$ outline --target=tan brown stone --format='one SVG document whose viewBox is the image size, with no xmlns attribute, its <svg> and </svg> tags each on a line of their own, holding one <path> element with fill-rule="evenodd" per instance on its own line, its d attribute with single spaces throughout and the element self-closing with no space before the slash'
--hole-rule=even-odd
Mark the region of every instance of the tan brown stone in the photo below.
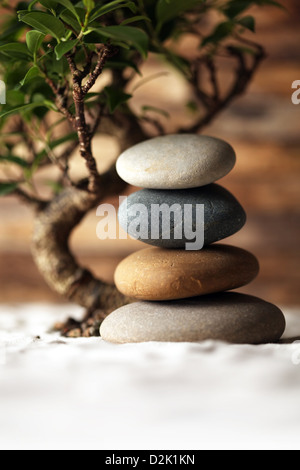
<svg viewBox="0 0 300 470">
<path fill-rule="evenodd" d="M 169 250 L 153 247 L 136 252 L 124 259 L 118 266 L 115 273 L 115 282 L 119 290 L 124 294 L 135 299 L 156 301 L 163 300 L 181 299 L 234 289 L 245 285 L 252 281 L 258 274 L 259 266 L 257 259 L 250 253 L 240 248 L 221 244 L 215 244 L 204 248 L 200 251 Z"/>
</svg>

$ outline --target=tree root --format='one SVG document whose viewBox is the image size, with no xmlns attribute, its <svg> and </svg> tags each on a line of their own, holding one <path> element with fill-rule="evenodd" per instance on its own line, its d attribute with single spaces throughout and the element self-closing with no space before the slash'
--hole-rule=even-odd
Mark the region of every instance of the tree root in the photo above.
<svg viewBox="0 0 300 470">
<path fill-rule="evenodd" d="M 100 337 L 100 327 L 102 322 L 107 315 L 104 311 L 97 310 L 95 311 L 87 312 L 87 315 L 80 321 L 76 320 L 72 318 L 68 318 L 65 322 L 55 324 L 53 330 L 60 332 L 62 336 L 73 338 L 84 337 Z"/>
</svg>

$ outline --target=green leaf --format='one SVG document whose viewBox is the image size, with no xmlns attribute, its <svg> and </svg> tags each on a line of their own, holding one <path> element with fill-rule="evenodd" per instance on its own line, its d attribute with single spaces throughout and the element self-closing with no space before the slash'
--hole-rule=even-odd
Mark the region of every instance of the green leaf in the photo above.
<svg viewBox="0 0 300 470">
<path fill-rule="evenodd" d="M 141 107 L 142 111 L 146 113 L 146 112 L 151 111 L 149 112 L 154 112 L 163 116 L 167 118 L 170 118 L 170 114 L 167 111 L 163 110 L 163 109 L 148 105 L 145 105 Z"/>
<path fill-rule="evenodd" d="M 130 45 L 139 51 L 144 58 L 146 58 L 148 52 L 149 40 L 147 34 L 142 30 L 134 27 L 128 26 L 106 26 L 108 27 L 92 28 L 88 31 L 95 31 L 99 33 L 103 36 L 109 38 L 113 40 L 120 41 Z"/>
<path fill-rule="evenodd" d="M 49 144 L 50 149 L 53 150 L 60 145 L 61 145 L 67 142 L 77 140 L 78 138 L 78 136 L 76 132 L 73 132 L 53 141 Z"/>
<path fill-rule="evenodd" d="M 45 106 L 50 108 L 49 103 L 46 103 L 45 101 L 43 102 L 37 102 L 24 105 L 15 107 L 9 110 L 4 111 L 0 113 L 0 119 L 4 118 L 8 116 L 22 112 L 31 111 L 39 107 L 45 107 Z"/>
<path fill-rule="evenodd" d="M 122 104 L 126 102 L 131 98 L 132 98 L 132 95 L 125 93 L 121 90 L 117 88 L 111 87 L 106 87 L 104 90 L 107 97 L 107 100 L 110 113 L 114 113 L 115 110 Z"/>
<path fill-rule="evenodd" d="M 75 7 L 71 2 L 70 0 L 57 0 L 57 3 L 61 4 L 63 6 L 74 15 L 74 16 L 77 20 L 80 26 L 81 24 L 81 19 Z"/>
<path fill-rule="evenodd" d="M 202 47 L 206 46 L 208 44 L 217 44 L 221 42 L 222 40 L 226 38 L 231 34 L 235 27 L 235 23 L 231 21 L 227 21 L 219 24 L 211 35 L 205 38 L 204 39 L 202 43 Z"/>
<path fill-rule="evenodd" d="M 17 23 L 9 23 L 7 26 L 9 27 L 6 30 L 5 27 L 6 25 L 2 25 L 1 29 L 0 40 L 2 42 L 10 41 L 15 39 L 22 28 L 23 27 L 21 24 Z"/>
<path fill-rule="evenodd" d="M 21 17 L 21 21 L 25 23 L 39 31 L 45 34 L 49 34 L 55 38 L 56 38 L 59 43 L 60 39 L 65 35 L 65 29 L 63 23 L 57 18 L 46 13 L 38 12 L 31 12 Z"/>
<path fill-rule="evenodd" d="M 28 14 L 28 10 L 18 10 L 17 15 L 18 13 L 18 20 L 21 21 L 22 21 L 22 18 Z"/>
<path fill-rule="evenodd" d="M 27 46 L 29 50 L 32 54 L 36 54 L 40 48 L 45 37 L 45 34 L 42 33 L 38 31 L 29 31 L 26 35 L 26 40 Z"/>
<path fill-rule="evenodd" d="M 95 2 L 92 0 L 83 0 L 83 3 L 86 8 L 89 14 L 95 7 Z"/>
<path fill-rule="evenodd" d="M 138 67 L 134 62 L 128 60 L 122 60 L 118 61 L 110 60 L 105 66 L 105 68 L 112 69 L 110 68 L 117 69 L 123 69 L 128 67 L 133 69 L 138 75 L 142 76 L 142 74 Z"/>
<path fill-rule="evenodd" d="M 197 112 L 199 107 L 197 102 L 193 100 L 191 100 L 186 103 L 186 107 L 190 112 L 195 113 Z"/>
<path fill-rule="evenodd" d="M 274 6 L 280 8 L 284 10 L 287 10 L 285 6 L 281 4 L 281 3 L 274 0 L 256 0 L 254 3 L 260 6 Z"/>
<path fill-rule="evenodd" d="M 90 23 L 102 16 L 120 8 L 129 8 L 134 14 L 136 11 L 136 7 L 134 3 L 132 2 L 124 2 L 124 0 L 115 0 L 105 5 L 100 5 L 95 8 L 91 13 L 90 19 Z"/>
<path fill-rule="evenodd" d="M 123 6 L 121 4 L 121 8 L 126 8 L 131 9 L 129 10 L 133 13 L 137 13 L 138 10 L 137 7 L 133 1 L 128 1 L 130 2 L 126 2 Z"/>
<path fill-rule="evenodd" d="M 252 16 L 246 16 L 242 18 L 238 21 L 238 25 L 239 24 L 245 28 L 253 32 L 255 32 L 256 26 L 255 18 Z"/>
<path fill-rule="evenodd" d="M 7 162 L 17 164 L 17 165 L 22 167 L 23 168 L 28 168 L 28 162 L 25 160 L 17 156 L 9 155 L 5 156 L 0 156 L 0 163 L 3 162 Z"/>
<path fill-rule="evenodd" d="M 12 107 L 20 106 L 24 104 L 25 96 L 23 92 L 19 90 L 8 90 L 7 93 L 7 103 Z"/>
<path fill-rule="evenodd" d="M 174 53 L 173 51 L 169 50 L 167 56 L 166 54 L 166 59 L 178 70 L 186 77 L 190 75 L 190 68 L 189 63 L 185 58 Z"/>
<path fill-rule="evenodd" d="M 55 47 L 55 51 L 57 60 L 60 60 L 63 56 L 74 48 L 78 42 L 78 39 L 74 40 L 68 41 L 65 42 L 62 42 Z"/>
<path fill-rule="evenodd" d="M 141 87 L 148 83 L 152 81 L 169 75 L 169 73 L 165 71 L 161 72 L 158 72 L 146 77 L 141 80 L 133 87 L 132 92 L 134 92 Z"/>
<path fill-rule="evenodd" d="M 55 11 L 58 2 L 54 0 L 39 0 L 39 3 L 43 5 L 46 8 L 50 10 L 54 10 Z"/>
<path fill-rule="evenodd" d="M 230 19 L 234 19 L 235 18 L 249 8 L 256 2 L 252 0 L 233 0 L 231 1 L 226 3 L 225 7 L 223 10 L 224 14 Z"/>
<path fill-rule="evenodd" d="M 28 7 L 28 11 L 32 11 L 33 9 L 33 8 L 37 2 L 39 0 L 32 0 Z"/>
<path fill-rule="evenodd" d="M 146 21 L 151 22 L 150 18 L 147 18 L 149 17 L 142 15 L 138 15 L 140 16 L 135 16 L 131 18 L 125 19 L 127 20 L 122 21 L 121 25 L 123 26 L 129 24 L 140 21 Z"/>
<path fill-rule="evenodd" d="M 53 150 L 57 147 L 67 142 L 74 141 L 78 138 L 77 133 L 73 132 L 65 136 L 55 140 L 51 141 L 51 142 L 48 147 L 52 150 Z M 37 169 L 39 165 L 42 160 L 47 156 L 48 152 L 48 148 L 47 148 L 38 153 L 34 162 L 35 169 L 36 167 Z"/>
<path fill-rule="evenodd" d="M 158 22 L 158 30 L 160 30 L 163 25 L 167 22 L 175 18 L 182 13 L 192 9 L 197 6 L 198 6 L 205 1 L 201 0 L 158 0 L 156 8 L 156 15 Z"/>
<path fill-rule="evenodd" d="M 61 20 L 66 23 L 73 28 L 76 33 L 79 34 L 81 30 L 81 26 L 79 26 L 78 22 L 74 16 L 70 11 L 66 9 L 60 15 Z M 77 12 L 79 11 L 77 8 Z M 79 13 L 77 13 L 79 17 Z M 82 10 L 83 12 L 85 11 L 83 10 Z"/>
<path fill-rule="evenodd" d="M 285 10 L 285 7 L 278 2 L 273 0 L 232 0 L 226 3 L 223 9 L 223 13 L 230 19 L 234 19 L 244 12 L 252 6 L 254 5 L 263 6 L 274 6 Z"/>
<path fill-rule="evenodd" d="M 27 61 L 29 57 L 30 59 L 30 54 L 28 50 L 27 45 L 22 43 L 11 43 L 0 46 L 0 52 L 10 57 L 11 58 L 13 58 L 21 60 L 25 60 Z"/>
<path fill-rule="evenodd" d="M 18 184 L 16 183 L 0 183 L 0 196 L 3 196 L 11 194 L 18 186 Z"/>
<path fill-rule="evenodd" d="M 20 82 L 21 86 L 23 86 L 28 83 L 33 79 L 37 77 L 37 76 L 41 76 L 41 72 L 39 68 L 40 67 L 34 66 L 33 67 L 29 69 L 29 70 L 22 81 Z"/>
<path fill-rule="evenodd" d="M 102 93 L 89 92 L 85 97 L 85 102 L 89 101 L 93 98 L 97 97 L 98 98 L 100 97 Z"/>
<path fill-rule="evenodd" d="M 61 193 L 64 188 L 64 187 L 60 182 L 51 180 L 47 180 L 46 182 L 45 180 L 45 184 L 52 189 L 55 195 L 57 195 Z"/>
</svg>

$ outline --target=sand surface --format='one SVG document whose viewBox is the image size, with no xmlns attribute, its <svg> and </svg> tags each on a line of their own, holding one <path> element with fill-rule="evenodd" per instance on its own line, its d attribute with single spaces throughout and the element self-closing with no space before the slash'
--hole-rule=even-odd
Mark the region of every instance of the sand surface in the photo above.
<svg viewBox="0 0 300 470">
<path fill-rule="evenodd" d="M 297 309 L 285 309 L 288 325 L 283 343 L 257 346 L 243 345 L 230 345 L 220 342 L 207 341 L 202 343 L 152 343 L 121 345 L 111 345 L 98 338 L 70 340 L 48 332 L 53 322 L 70 314 L 81 314 L 80 309 L 69 305 L 24 304 L 0 307 L 0 449 L 102 449 L 106 450 L 151 449 L 159 450 L 168 449 L 300 449 L 300 417 L 299 398 L 300 376 L 300 340 L 300 317 Z"/>
</svg>

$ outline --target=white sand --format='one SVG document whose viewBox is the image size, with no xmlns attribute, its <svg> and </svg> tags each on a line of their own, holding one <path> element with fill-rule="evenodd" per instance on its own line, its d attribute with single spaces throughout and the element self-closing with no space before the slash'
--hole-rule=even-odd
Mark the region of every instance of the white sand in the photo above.
<svg viewBox="0 0 300 470">
<path fill-rule="evenodd" d="M 95 338 L 89 339 L 67 340 L 46 331 L 57 320 L 81 311 L 72 306 L 35 305 L 0 306 L 0 449 L 103 449 L 107 450 L 148 449 L 158 450 L 169 449 L 300 449 L 300 343 L 261 346 L 233 345 L 210 341 L 194 344 L 149 343 L 133 345 L 112 345 Z M 285 337 L 300 337 L 300 309 L 284 309 L 288 323 Z M 40 341 L 34 338 L 40 334 Z"/>
</svg>

